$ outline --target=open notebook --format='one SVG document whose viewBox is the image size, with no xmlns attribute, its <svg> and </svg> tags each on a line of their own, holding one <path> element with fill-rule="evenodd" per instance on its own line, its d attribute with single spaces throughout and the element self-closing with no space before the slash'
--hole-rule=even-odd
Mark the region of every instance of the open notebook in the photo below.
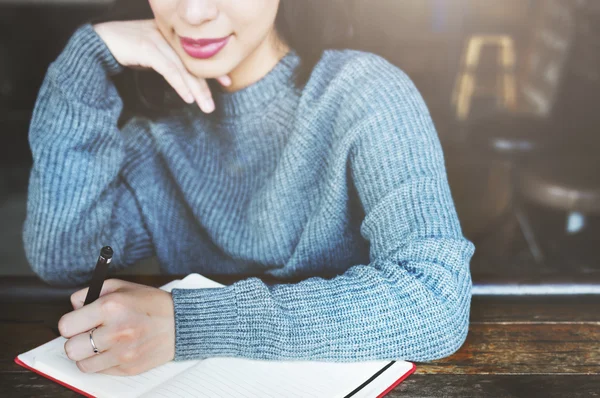
<svg viewBox="0 0 600 398">
<path fill-rule="evenodd" d="M 394 387 L 415 371 L 415 364 L 404 361 L 328 362 L 306 361 L 269 361 L 232 357 L 214 357 L 201 360 L 170 362 L 135 376 L 115 376 L 98 373 L 82 373 L 74 362 L 67 357 L 64 350 L 65 338 L 61 336 L 45 344 L 19 355 L 15 359 L 16 363 L 89 397 L 246 397 L 382 397 Z M 223 285 L 197 274 L 191 274 L 180 280 L 174 280 L 160 288 L 169 291 L 173 288 L 201 288 L 222 287 Z"/>
</svg>

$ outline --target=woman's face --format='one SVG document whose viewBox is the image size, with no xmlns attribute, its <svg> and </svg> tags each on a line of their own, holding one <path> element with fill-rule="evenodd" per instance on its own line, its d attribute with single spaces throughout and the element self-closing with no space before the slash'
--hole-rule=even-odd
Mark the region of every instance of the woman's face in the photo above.
<svg viewBox="0 0 600 398">
<path fill-rule="evenodd" d="M 275 35 L 274 24 L 280 0 L 149 0 L 158 28 L 183 61 L 188 70 L 198 78 L 215 78 L 230 73 L 248 57 L 255 53 L 268 54 Z M 213 56 L 210 52 L 194 56 L 189 54 L 184 47 L 189 48 L 190 44 L 185 45 L 182 41 L 183 37 L 194 39 L 212 39 L 228 37 L 227 43 Z"/>
</svg>

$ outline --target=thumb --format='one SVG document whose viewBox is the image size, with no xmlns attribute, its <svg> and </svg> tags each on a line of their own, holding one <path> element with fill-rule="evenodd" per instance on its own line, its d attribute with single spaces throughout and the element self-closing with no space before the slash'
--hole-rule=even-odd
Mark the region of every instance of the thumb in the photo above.
<svg viewBox="0 0 600 398">
<path fill-rule="evenodd" d="M 115 278 L 111 278 L 104 281 L 100 294 L 100 297 L 115 291 L 125 286 L 129 282 Z M 70 300 L 74 310 L 80 309 L 83 305 L 89 289 L 89 286 L 73 293 L 70 297 Z"/>
</svg>

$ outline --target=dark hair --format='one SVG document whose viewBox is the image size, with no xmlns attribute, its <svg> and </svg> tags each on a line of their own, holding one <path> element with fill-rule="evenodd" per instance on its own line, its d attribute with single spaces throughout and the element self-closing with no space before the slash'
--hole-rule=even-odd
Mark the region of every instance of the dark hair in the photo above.
<svg viewBox="0 0 600 398">
<path fill-rule="evenodd" d="M 294 85 L 300 89 L 304 87 L 310 76 L 314 67 L 328 48 L 343 48 L 354 35 L 354 25 L 352 8 L 353 2 L 348 0 L 281 0 L 275 21 L 275 29 L 280 39 L 291 48 L 295 50 L 300 58 L 300 63 L 294 74 Z M 126 85 L 134 85 L 133 89 L 134 113 L 151 109 L 155 113 L 173 106 L 185 104 L 161 75 L 151 70 L 128 69 L 131 79 L 119 77 L 130 81 Z M 109 21 L 119 21 L 143 19 L 152 19 L 154 16 L 147 0 L 116 0 L 106 13 L 87 21 L 93 24 Z M 206 79 L 211 90 L 220 90 L 220 84 L 214 79 Z M 167 104 L 167 92 L 171 92 L 170 97 L 177 99 Z M 218 117 L 219 106 L 216 102 L 216 110 L 209 114 Z"/>
</svg>

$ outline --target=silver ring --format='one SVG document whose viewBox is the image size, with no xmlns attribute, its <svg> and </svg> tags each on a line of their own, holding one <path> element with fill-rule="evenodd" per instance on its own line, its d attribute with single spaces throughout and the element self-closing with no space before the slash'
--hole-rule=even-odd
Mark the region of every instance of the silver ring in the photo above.
<svg viewBox="0 0 600 398">
<path fill-rule="evenodd" d="M 90 341 L 93 348 L 94 353 L 99 354 L 99 350 L 97 348 L 95 344 L 92 336 L 93 332 L 98 328 L 94 327 L 89 331 Z"/>
</svg>

